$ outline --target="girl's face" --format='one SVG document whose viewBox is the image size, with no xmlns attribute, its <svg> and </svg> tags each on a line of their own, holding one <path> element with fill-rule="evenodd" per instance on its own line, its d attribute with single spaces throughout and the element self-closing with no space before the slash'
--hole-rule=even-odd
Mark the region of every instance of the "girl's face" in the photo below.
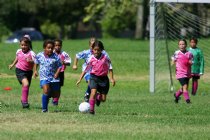
<svg viewBox="0 0 210 140">
<path fill-rule="evenodd" d="M 197 43 L 196 42 L 195 40 L 190 40 L 190 44 L 191 48 L 196 48 Z"/>
<path fill-rule="evenodd" d="M 46 55 L 50 56 L 53 52 L 54 47 L 53 44 L 47 44 L 45 48 L 44 47 L 44 51 L 45 55 Z"/>
<path fill-rule="evenodd" d="M 61 42 L 56 41 L 55 44 L 55 48 L 54 48 L 56 52 L 60 52 L 62 47 L 63 46 L 59 43 Z"/>
<path fill-rule="evenodd" d="M 184 41 L 179 41 L 179 47 L 180 51 L 185 51 L 186 49 L 186 45 Z"/>
<path fill-rule="evenodd" d="M 29 50 L 29 43 L 28 45 L 25 41 L 21 41 L 20 44 L 21 50 L 22 48 L 23 53 L 27 53 Z"/>
<path fill-rule="evenodd" d="M 93 53 L 96 58 L 99 58 L 101 55 L 102 50 L 97 46 L 93 47 Z"/>
</svg>

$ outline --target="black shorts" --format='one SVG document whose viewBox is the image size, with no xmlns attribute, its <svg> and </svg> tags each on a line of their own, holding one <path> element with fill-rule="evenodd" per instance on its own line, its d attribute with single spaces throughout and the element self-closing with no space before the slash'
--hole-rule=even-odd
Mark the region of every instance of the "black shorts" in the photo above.
<svg viewBox="0 0 210 140">
<path fill-rule="evenodd" d="M 178 79 L 181 85 L 184 86 L 186 83 L 188 86 L 189 80 L 189 78 L 182 78 Z"/>
<path fill-rule="evenodd" d="M 90 78 L 90 88 L 93 89 L 97 89 L 98 92 L 102 94 L 108 94 L 109 88 L 109 80 L 108 76 L 102 76 L 104 77 L 93 75 L 91 73 Z"/>
<path fill-rule="evenodd" d="M 30 71 L 24 71 L 18 68 L 16 68 L 15 72 L 16 70 L 16 76 L 20 84 L 22 84 L 22 80 L 25 78 L 27 78 L 27 79 L 29 83 L 29 85 L 30 87 L 33 72 L 32 70 Z"/>
<path fill-rule="evenodd" d="M 60 86 L 63 86 L 64 84 L 64 72 L 60 72 L 59 74 L 60 82 Z"/>
</svg>

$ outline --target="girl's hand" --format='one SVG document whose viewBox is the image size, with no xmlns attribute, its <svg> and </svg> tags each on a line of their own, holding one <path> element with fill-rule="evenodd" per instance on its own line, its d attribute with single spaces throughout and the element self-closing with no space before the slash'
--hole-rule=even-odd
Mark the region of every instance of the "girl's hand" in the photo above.
<svg viewBox="0 0 210 140">
<path fill-rule="evenodd" d="M 112 86 L 115 86 L 116 83 L 114 79 L 110 79 L 110 80 L 112 84 Z"/>
<path fill-rule="evenodd" d="M 12 64 L 10 65 L 9 66 L 9 70 L 11 70 L 13 66 Z"/>
<path fill-rule="evenodd" d="M 77 65 L 73 65 L 72 69 L 73 67 L 73 70 L 77 70 Z"/>
<path fill-rule="evenodd" d="M 76 82 L 76 86 L 78 86 L 80 84 L 81 80 L 79 80 Z"/>
<path fill-rule="evenodd" d="M 54 76 L 55 79 L 58 78 L 59 74 L 55 73 Z"/>
<path fill-rule="evenodd" d="M 38 77 L 38 72 L 36 71 L 35 70 L 33 76 L 36 80 L 36 77 Z"/>
</svg>

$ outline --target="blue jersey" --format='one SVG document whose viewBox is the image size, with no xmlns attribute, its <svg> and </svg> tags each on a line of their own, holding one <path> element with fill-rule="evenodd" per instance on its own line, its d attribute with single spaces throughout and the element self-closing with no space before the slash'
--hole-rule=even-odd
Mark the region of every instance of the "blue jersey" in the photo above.
<svg viewBox="0 0 210 140">
<path fill-rule="evenodd" d="M 57 69 L 62 67 L 62 64 L 60 59 L 59 56 L 54 53 L 52 55 L 48 56 L 44 55 L 44 52 L 41 52 L 37 54 L 35 58 L 35 64 L 39 64 L 40 65 L 39 74 L 40 76 L 40 80 L 46 80 L 50 82 L 59 82 L 59 76 L 56 80 L 54 77 L 55 72 L 56 74 Z"/>
</svg>

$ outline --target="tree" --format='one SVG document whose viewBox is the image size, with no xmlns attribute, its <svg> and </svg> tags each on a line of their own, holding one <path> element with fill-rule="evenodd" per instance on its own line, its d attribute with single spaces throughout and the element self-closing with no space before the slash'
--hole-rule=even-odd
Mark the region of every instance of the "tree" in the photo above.
<svg viewBox="0 0 210 140">
<path fill-rule="evenodd" d="M 148 12 L 148 8 L 143 8 L 146 6 L 148 7 L 147 2 L 148 4 L 148 0 L 112 0 L 108 1 L 104 0 L 91 0 L 91 1 L 90 5 L 86 7 L 86 10 L 87 14 L 83 21 L 86 22 L 93 22 L 93 21 L 101 25 L 105 36 L 112 36 L 117 37 L 122 31 L 127 30 L 135 30 L 135 34 L 136 38 L 143 38 L 143 34 L 146 24 L 145 20 L 147 20 Z"/>
</svg>

